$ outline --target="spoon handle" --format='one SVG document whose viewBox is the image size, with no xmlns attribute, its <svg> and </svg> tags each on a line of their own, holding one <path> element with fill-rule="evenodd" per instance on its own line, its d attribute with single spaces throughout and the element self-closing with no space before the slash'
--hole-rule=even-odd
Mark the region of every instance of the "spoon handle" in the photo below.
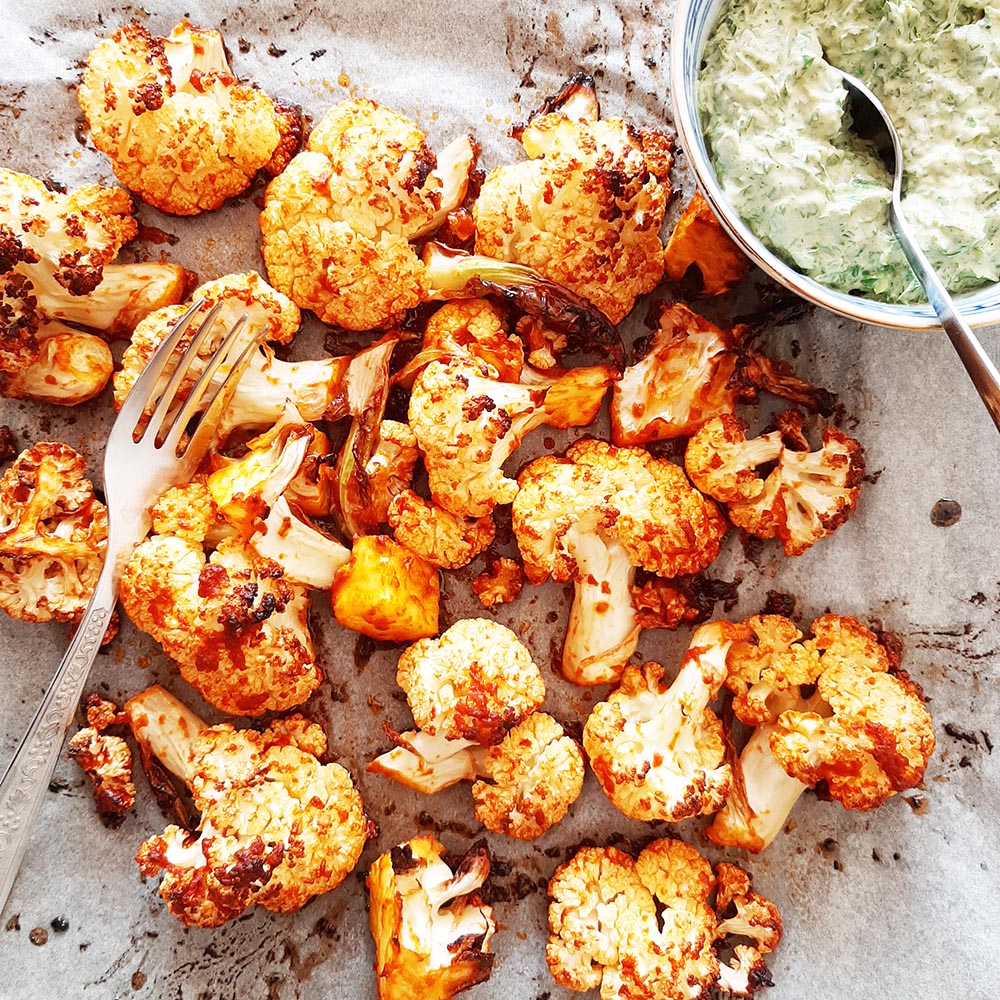
<svg viewBox="0 0 1000 1000">
<path fill-rule="evenodd" d="M 954 301 L 920 247 L 914 242 L 906 223 L 895 204 L 890 203 L 890 219 L 894 232 L 911 267 L 924 289 L 929 302 L 936 312 L 942 327 L 949 337 L 996 426 L 1000 431 L 1000 374 L 969 326 L 960 315 Z"/>
</svg>

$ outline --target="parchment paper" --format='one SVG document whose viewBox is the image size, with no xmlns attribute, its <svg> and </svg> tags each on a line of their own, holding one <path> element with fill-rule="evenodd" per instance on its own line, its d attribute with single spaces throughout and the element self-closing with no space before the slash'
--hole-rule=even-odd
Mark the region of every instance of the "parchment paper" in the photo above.
<svg viewBox="0 0 1000 1000">
<path fill-rule="evenodd" d="M 793 814 L 795 826 L 758 859 L 701 845 L 709 856 L 743 862 L 784 916 L 785 938 L 771 963 L 776 985 L 768 999 L 991 997 L 999 981 L 997 792 L 1000 732 L 996 724 L 1000 597 L 998 436 L 942 334 L 889 332 L 808 310 L 796 322 L 771 328 L 765 342 L 810 378 L 840 394 L 851 431 L 866 447 L 870 477 L 856 515 L 836 536 L 793 561 L 769 544 L 751 559 L 733 537 L 710 575 L 741 581 L 733 619 L 761 611 L 769 589 L 794 595 L 801 624 L 828 609 L 861 617 L 904 636 L 907 667 L 927 693 L 940 741 L 922 789 L 896 797 L 876 813 L 851 813 L 807 793 Z M 475 132 L 486 168 L 522 155 L 504 132 L 579 68 L 596 75 L 605 114 L 628 113 L 638 124 L 671 127 L 667 56 L 671 3 L 502 2 L 233 4 L 215 0 L 156 10 L 94 1 L 4 0 L 0 36 L 0 163 L 69 185 L 113 178 L 108 162 L 76 131 L 78 66 L 98 37 L 134 16 L 165 34 L 182 14 L 224 30 L 237 72 L 318 117 L 347 95 L 366 95 L 416 117 L 437 149 L 458 132 Z M 409 725 L 408 708 L 393 684 L 395 652 L 355 657 L 355 636 L 337 627 L 319 598 L 313 614 L 318 653 L 329 680 L 305 709 L 327 725 L 333 755 L 350 769 L 381 832 L 343 887 L 288 917 L 255 910 L 221 930 L 186 930 L 165 911 L 153 884 L 142 884 L 132 858 L 139 842 L 164 824 L 140 775 L 138 807 L 116 833 L 100 826 L 81 770 L 65 760 L 59 765 L 24 866 L 0 921 L 0 996 L 6 1000 L 149 997 L 183 1000 L 304 1000 L 375 996 L 362 874 L 376 854 L 426 828 L 457 851 L 481 835 L 466 785 L 427 799 L 363 771 L 365 763 L 387 746 L 380 724 Z M 700 822 L 672 828 L 630 822 L 612 809 L 591 775 L 569 818 L 533 844 L 488 836 L 498 862 L 494 977 L 469 998 L 562 998 L 544 964 L 547 879 L 583 840 L 634 848 L 670 831 L 699 844 Z M 138 243 L 137 256 L 170 258 L 208 277 L 260 265 L 256 206 L 249 196 L 195 220 L 176 220 L 141 207 L 142 221 L 180 238 L 175 244 Z M 0 629 L 0 765 L 9 760 L 65 647 L 64 627 L 24 625 L 2 617 Z M 549 710 L 567 722 L 582 722 L 598 695 L 562 684 L 556 666 L 568 604 L 562 587 L 531 588 L 496 616 L 520 631 L 547 676 Z M 127 625 L 94 669 L 92 687 L 117 700 L 160 680 L 214 720 L 218 718 L 176 676 L 159 647 Z M 66 410 L 30 403 L 0 402 L 21 447 L 51 437 L 82 448 L 96 477 L 111 405 L 107 393 L 89 406 Z M 478 565 L 445 577 L 444 622 L 482 611 L 469 592 Z M 637 661 L 653 657 L 675 667 L 689 634 L 644 632 Z M 756 274 L 741 294 L 699 308 L 726 322 L 770 289 Z M 939 498 L 956 498 L 964 514 L 954 527 L 935 528 L 928 515 Z M 694 189 L 682 154 L 675 168 L 674 217 Z M 296 348 L 306 354 L 323 340 L 315 325 Z M 540 450 L 544 431 L 528 441 L 513 466 Z M 1000 357 L 998 331 L 985 331 L 985 346 Z M 47 930 L 47 944 L 31 943 L 34 928 Z"/>
</svg>

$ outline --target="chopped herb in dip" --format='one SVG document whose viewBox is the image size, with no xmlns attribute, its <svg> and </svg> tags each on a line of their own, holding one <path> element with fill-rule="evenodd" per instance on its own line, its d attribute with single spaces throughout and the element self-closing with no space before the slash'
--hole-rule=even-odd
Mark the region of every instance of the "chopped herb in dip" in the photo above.
<svg viewBox="0 0 1000 1000">
<path fill-rule="evenodd" d="M 904 157 L 904 216 L 951 291 L 967 290 L 1000 279 L 1000 4 L 974 5 L 936 0 L 728 0 L 707 46 L 699 80 L 698 101 L 710 155 L 726 197 L 759 238 L 792 266 L 828 286 L 889 301 L 916 301 L 924 297 L 890 231 L 887 209 L 890 181 L 880 160 L 844 126 L 845 91 L 834 65 L 865 80 L 886 106 L 900 133 Z"/>
</svg>

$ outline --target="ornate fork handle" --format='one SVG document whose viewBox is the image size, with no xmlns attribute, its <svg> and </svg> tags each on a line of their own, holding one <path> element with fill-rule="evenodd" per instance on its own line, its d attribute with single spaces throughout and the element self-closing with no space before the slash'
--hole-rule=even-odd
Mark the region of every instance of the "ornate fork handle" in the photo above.
<svg viewBox="0 0 1000 1000">
<path fill-rule="evenodd" d="M 40 706 L 0 783 L 0 910 L 5 904 L 18 871 L 66 734 L 116 603 L 117 586 L 116 557 L 109 551 L 94 594 L 84 613 L 76 633 L 58 667 Z"/>
</svg>

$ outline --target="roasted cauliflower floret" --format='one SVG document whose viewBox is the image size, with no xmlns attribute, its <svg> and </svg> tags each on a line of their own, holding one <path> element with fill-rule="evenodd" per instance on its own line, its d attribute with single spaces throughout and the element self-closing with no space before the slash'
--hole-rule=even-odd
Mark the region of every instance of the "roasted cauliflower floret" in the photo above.
<svg viewBox="0 0 1000 1000">
<path fill-rule="evenodd" d="M 731 336 L 680 303 L 662 306 L 658 325 L 649 348 L 643 357 L 625 370 L 613 388 L 611 403 L 612 439 L 616 445 L 626 446 L 690 435 L 711 418 L 733 413 L 741 392 L 731 382 L 738 358 Z"/>
<path fill-rule="evenodd" d="M 734 637 L 725 623 L 717 622 L 698 628 L 672 685 L 664 685 L 662 666 L 648 662 L 641 670 L 633 665 L 625 669 L 620 687 L 605 701 L 595 706 L 584 727 L 584 745 L 597 779 L 610 800 L 622 813 L 636 819 L 678 822 L 689 817 L 716 811 L 724 802 L 730 785 L 731 769 L 725 761 L 725 742 L 722 724 L 708 705 L 717 695 L 726 677 L 726 656 Z"/>
<path fill-rule="evenodd" d="M 724 230 L 700 192 L 696 191 L 680 217 L 667 243 L 664 256 L 666 277 L 671 281 L 679 282 L 693 264 L 699 270 L 702 280 L 702 294 L 710 297 L 724 293 L 740 283 L 749 273 L 749 260 Z"/>
<path fill-rule="evenodd" d="M 736 866 L 719 866 L 717 908 L 726 914 L 734 902 L 747 917 L 745 931 L 737 918 L 722 922 L 709 902 L 718 882 L 709 863 L 693 848 L 677 840 L 661 839 L 650 844 L 636 859 L 614 848 L 583 848 L 557 870 L 549 885 L 549 936 L 545 958 L 558 985 L 580 992 L 600 987 L 602 1000 L 692 1000 L 708 996 L 714 987 L 742 986 L 737 972 L 719 961 L 714 946 L 730 934 L 761 935 L 752 972 L 745 977 L 748 997 L 757 987 L 770 984 L 770 976 L 760 957 L 776 945 L 782 929 L 774 904 L 750 892 L 737 896 L 727 887 L 744 888 L 730 873 Z M 763 912 L 768 912 L 769 933 L 762 934 Z"/>
<path fill-rule="evenodd" d="M 405 692 L 417 726 L 431 736 L 441 734 L 452 739 L 464 738 L 488 747 L 500 743 L 507 732 L 540 706 L 545 696 L 544 681 L 528 650 L 511 630 L 491 619 L 460 619 L 437 639 L 423 638 L 401 653 L 397 667 L 397 682 Z"/>
<path fill-rule="evenodd" d="M 421 497 L 411 490 L 404 490 L 393 498 L 388 507 L 388 521 L 398 542 L 418 554 L 429 563 L 440 568 L 455 569 L 466 565 L 492 544 L 496 531 L 492 516 L 488 514 L 476 520 L 459 517 Z"/>
<path fill-rule="evenodd" d="M 66 193 L 53 192 L 30 175 L 0 169 L 0 394 L 17 398 L 36 398 L 62 405 L 72 405 L 94 397 L 105 387 L 113 367 L 111 352 L 101 338 L 66 325 L 65 319 L 117 335 L 129 331 L 147 312 L 182 298 L 190 276 L 180 267 L 165 264 L 111 265 L 121 247 L 138 233 L 131 200 L 123 189 L 92 185 Z"/>
<path fill-rule="evenodd" d="M 437 634 L 440 597 L 438 571 L 422 558 L 386 535 L 367 535 L 355 540 L 349 560 L 337 569 L 333 580 L 332 603 L 334 614 L 339 624 L 373 638 L 385 641 L 400 642 L 429 637 Z"/>
<path fill-rule="evenodd" d="M 490 608 L 500 604 L 512 603 L 519 595 L 523 586 L 523 575 L 521 564 L 516 560 L 506 557 L 491 558 L 487 556 L 487 569 L 472 580 L 473 591 L 479 598 L 484 607 Z"/>
<path fill-rule="evenodd" d="M 484 776 L 490 781 L 477 781 L 472 788 L 476 817 L 488 830 L 522 839 L 536 839 L 562 819 L 581 792 L 584 775 L 584 760 L 579 746 L 550 715 L 535 712 L 510 731 L 500 744 L 489 748 L 483 763 Z"/>
<path fill-rule="evenodd" d="M 274 290 L 255 271 L 228 275 L 200 285 L 192 295 L 202 302 L 175 351 L 178 356 L 191 343 L 211 309 L 222 303 L 211 332 L 206 336 L 177 391 L 178 400 L 188 393 L 233 325 L 245 314 L 250 330 L 263 330 L 263 339 L 288 344 L 300 326 L 300 310 L 287 298 Z M 329 403 L 343 373 L 344 363 L 339 359 L 294 363 L 278 362 L 266 347 L 255 357 L 233 395 L 224 420 L 225 430 L 242 425 L 269 426 L 277 420 L 288 398 L 296 404 L 305 419 L 320 419 Z M 161 342 L 166 339 L 188 306 L 178 305 L 152 312 L 136 327 L 122 360 L 123 368 L 114 375 L 115 406 L 118 410 Z M 169 371 L 162 378 L 161 390 L 166 387 Z"/>
<path fill-rule="evenodd" d="M 458 516 L 478 518 L 490 513 L 497 504 L 511 503 L 518 490 L 517 482 L 503 474 L 503 463 L 516 451 L 525 435 L 545 423 L 563 427 L 584 425 L 592 421 L 610 380 L 604 377 L 604 369 L 579 369 L 540 385 L 502 382 L 495 368 L 471 356 L 464 359 L 450 358 L 428 363 L 415 378 L 409 405 L 409 422 L 424 458 L 430 492 L 435 503 Z M 596 386 L 582 373 L 599 371 Z"/>
<path fill-rule="evenodd" d="M 203 476 L 169 489 L 150 507 L 151 531 L 152 535 L 172 535 L 198 543 L 204 542 L 216 532 L 232 533 L 223 524 L 221 516 Z"/>
<path fill-rule="evenodd" d="M 112 829 L 119 827 L 134 804 L 136 791 L 132 776 L 132 755 L 127 743 L 119 736 L 104 732 L 108 728 L 124 721 L 115 705 L 102 699 L 97 694 L 91 694 L 86 701 L 87 726 L 79 730 L 68 742 L 67 755 L 79 764 L 93 784 L 97 812 L 103 824 Z"/>
<path fill-rule="evenodd" d="M 85 476 L 85 459 L 67 445 L 45 441 L 23 451 L 0 478 L 0 608 L 13 617 L 28 622 L 60 621 L 65 622 L 79 621 L 96 585 L 103 563 L 107 539 L 107 510 L 94 496 L 92 484 Z"/>
<path fill-rule="evenodd" d="M 228 724 L 209 727 L 162 688 L 152 687 L 133 698 L 124 706 L 137 740 L 188 785 L 201 818 L 197 832 L 172 826 L 141 844 L 136 859 L 143 874 L 150 877 L 164 871 L 160 892 L 170 911 L 188 926 L 215 927 L 239 915 L 255 902 L 276 913 L 299 910 L 312 897 L 335 889 L 356 865 L 370 830 L 361 799 L 347 771 L 337 763 L 320 764 L 317 758 L 327 752 L 323 729 L 298 715 L 275 721 L 262 732 L 237 729 Z"/>
<path fill-rule="evenodd" d="M 409 242 L 435 229 L 463 198 L 475 155 L 468 137 L 454 142 L 436 159 L 419 128 L 410 119 L 362 98 L 339 103 L 315 126 L 304 149 L 267 187 L 261 221 L 264 259 L 271 282 L 303 308 L 312 309 L 322 321 L 355 330 L 385 328 L 426 297 L 428 287 L 425 269 Z"/>
<path fill-rule="evenodd" d="M 786 555 L 799 555 L 845 522 L 856 506 L 865 469 L 863 451 L 859 443 L 836 428 L 823 428 L 821 449 L 810 451 L 802 432 L 802 416 L 793 411 L 783 415 L 785 428 L 747 440 L 745 423 L 731 415 L 717 416 L 701 427 L 688 443 L 684 463 L 692 482 L 706 493 L 725 503 L 731 522 L 759 538 L 780 538 Z M 756 469 L 769 463 L 776 463 L 766 478 L 761 478 Z M 794 429 L 793 440 L 789 443 L 788 427 Z"/>
<path fill-rule="evenodd" d="M 309 600 L 304 588 L 287 580 L 278 564 L 263 557 L 238 536 L 223 540 L 207 561 L 201 543 L 173 535 L 153 535 L 135 548 L 123 574 L 119 595 L 124 609 L 135 625 L 159 641 L 168 655 L 177 662 L 182 676 L 209 702 L 229 714 L 258 716 L 268 711 L 282 711 L 303 703 L 320 683 L 323 675 L 316 663 L 308 623 Z"/>
<path fill-rule="evenodd" d="M 376 982 L 379 1000 L 450 1000 L 461 992 L 490 978 L 494 956 L 488 952 L 496 927 L 491 907 L 484 902 L 482 889 L 490 873 L 490 853 L 485 841 L 477 843 L 452 867 L 444 858 L 444 846 L 430 836 L 420 836 L 383 854 L 373 864 L 366 878 L 370 896 L 370 925 L 376 951 Z"/>
<path fill-rule="evenodd" d="M 125 25 L 97 44 L 88 57 L 77 96 L 97 149 L 109 156 L 118 179 L 156 209 L 177 215 L 192 215 L 219 207 L 228 198 L 244 192 L 260 169 L 279 174 L 299 145 L 302 127 L 300 111 L 280 105 L 254 86 L 239 81 L 232 72 L 220 32 L 198 28 L 183 19 L 166 38 L 155 36 L 139 23 Z"/>
<path fill-rule="evenodd" d="M 616 324 L 628 314 L 638 296 L 655 288 L 663 274 L 663 247 L 658 236 L 670 192 L 671 140 L 663 133 L 637 129 L 622 119 L 599 119 L 592 81 L 577 79 L 518 135 L 529 161 L 498 167 L 487 176 L 473 209 L 476 226 L 476 253 L 525 265 L 583 296 Z"/>
<path fill-rule="evenodd" d="M 828 614 L 812 622 L 813 637 L 804 640 L 792 622 L 780 616 L 751 617 L 743 626 L 749 631 L 729 648 L 727 685 L 735 692 L 733 708 L 740 720 L 757 727 L 741 754 L 730 797 L 707 832 L 718 843 L 759 852 L 773 840 L 805 788 L 822 782 L 829 795 L 847 808 L 874 809 L 892 795 L 919 783 L 934 746 L 933 724 L 919 687 L 898 667 L 898 661 L 870 630 L 853 618 Z"/>
<path fill-rule="evenodd" d="M 715 558 L 727 526 L 713 503 L 691 487 L 680 467 L 638 448 L 617 448 L 600 441 L 585 439 L 574 443 L 563 458 L 544 456 L 527 465 L 518 476 L 519 489 L 512 508 L 513 524 L 528 581 L 540 583 L 550 576 L 557 581 L 573 581 L 575 590 L 562 660 L 563 675 L 577 683 L 594 684 L 616 681 L 638 642 L 639 627 L 631 592 L 637 566 L 666 577 L 700 571 Z"/>
<path fill-rule="evenodd" d="M 475 357 L 493 367 L 502 382 L 520 382 L 524 364 L 524 346 L 516 335 L 508 333 L 506 316 L 500 306 L 489 300 L 479 299 L 468 299 L 445 303 L 427 321 L 420 352 L 414 360 L 418 363 L 445 357 Z"/>
</svg>

